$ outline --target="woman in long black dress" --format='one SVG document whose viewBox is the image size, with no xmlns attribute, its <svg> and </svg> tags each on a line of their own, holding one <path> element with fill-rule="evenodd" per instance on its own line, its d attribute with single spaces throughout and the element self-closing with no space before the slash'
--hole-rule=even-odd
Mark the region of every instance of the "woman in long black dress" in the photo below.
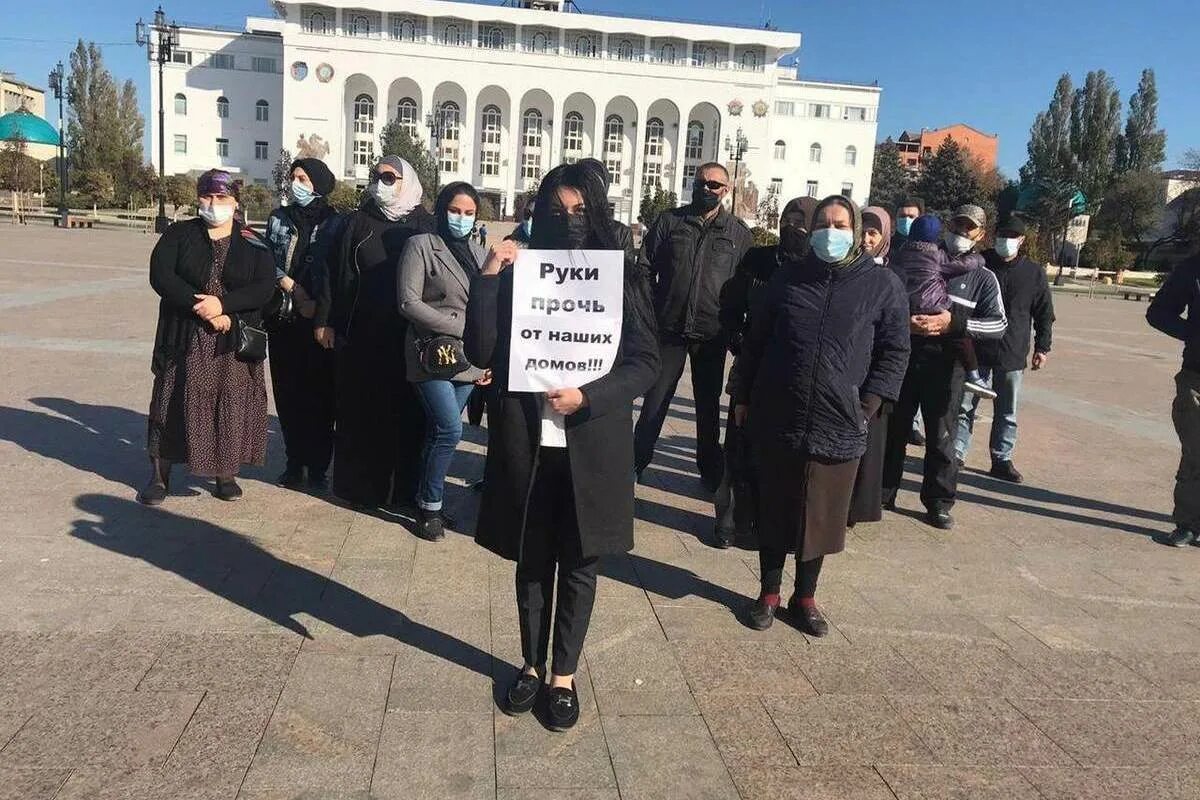
<svg viewBox="0 0 1200 800">
<path fill-rule="evenodd" d="M 148 427 L 148 449 L 153 475 L 137 497 L 144 504 L 158 505 L 167 497 L 172 464 L 184 462 L 192 474 L 216 479 L 214 494 L 222 500 L 237 500 L 243 494 L 235 479 L 242 464 L 264 464 L 267 434 L 267 406 L 263 363 L 237 360 L 236 353 L 238 318 L 255 326 L 261 324 L 260 310 L 273 293 L 275 269 L 271 256 L 233 217 L 238 204 L 238 186 L 229 173 L 213 169 L 201 175 L 196 186 L 199 217 L 171 225 L 156 244 L 150 259 L 150 284 L 161 298 L 152 364 L 154 377 Z"/>
<path fill-rule="evenodd" d="M 421 206 L 422 188 L 414 169 L 400 157 L 388 155 L 374 165 L 361 207 L 340 221 L 335 240 L 328 244 L 327 272 L 316 314 L 317 337 L 328 346 L 336 345 L 336 429 L 332 491 L 341 500 L 366 508 L 379 508 L 389 503 L 408 504 L 415 495 L 423 440 L 423 415 L 416 394 L 406 377 L 405 323 L 397 304 L 396 272 L 405 243 L 412 235 L 435 231 L 434 218 Z"/>
<path fill-rule="evenodd" d="M 573 680 L 594 604 L 598 557 L 632 549 L 634 504 L 632 430 L 632 403 L 652 385 L 660 368 L 656 330 L 643 274 L 637 269 L 627 231 L 611 224 L 602 179 L 579 165 L 561 165 L 546 175 L 538 192 L 531 246 L 536 249 L 602 249 L 625 250 L 623 318 L 616 363 L 608 374 L 586 384 L 542 393 L 509 391 L 508 364 L 511 344 L 512 270 L 505 267 L 517 254 L 512 241 L 496 246 L 473 283 L 467 308 L 464 344 L 469 361 L 494 371 L 496 397 L 491 407 L 485 485 L 476 535 L 479 544 L 516 563 L 516 593 L 524 666 L 505 697 L 504 710 L 513 715 L 531 710 L 544 689 L 548 696 L 548 723 L 553 730 L 568 730 L 579 718 L 579 703 Z M 548 690 L 544 682 L 553 626 L 553 657 Z"/>
</svg>

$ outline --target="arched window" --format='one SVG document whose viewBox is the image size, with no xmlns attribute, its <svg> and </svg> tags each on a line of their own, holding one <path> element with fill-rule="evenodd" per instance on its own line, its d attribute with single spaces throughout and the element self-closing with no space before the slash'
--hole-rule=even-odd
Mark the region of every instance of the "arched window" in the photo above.
<svg viewBox="0 0 1200 800">
<path fill-rule="evenodd" d="M 327 21 L 325 15 L 318 11 L 313 11 L 306 20 L 305 29 L 308 33 L 324 34 L 328 32 Z"/>
<path fill-rule="evenodd" d="M 402 40 L 411 42 L 416 40 L 416 27 L 414 21 L 406 18 L 400 22 L 398 30 L 398 38 Z"/>
<path fill-rule="evenodd" d="M 634 60 L 634 49 L 632 41 L 628 39 L 623 39 L 618 43 L 617 50 L 617 59 L 622 60 L 630 61 Z"/>
<path fill-rule="evenodd" d="M 620 178 L 623 166 L 624 122 L 619 115 L 611 115 L 606 118 L 605 125 L 605 134 L 603 152 L 603 158 L 605 166 L 611 176 L 613 185 L 620 185 Z"/>
<path fill-rule="evenodd" d="M 501 111 L 497 105 L 488 105 L 482 110 L 481 119 L 480 154 L 480 176 L 498 176 L 500 172 L 501 126 Z"/>
<path fill-rule="evenodd" d="M 857 164 L 857 151 L 855 146 L 851 145 L 845 148 L 844 159 L 846 165 L 853 166 Z"/>
<path fill-rule="evenodd" d="M 530 41 L 530 50 L 534 52 L 543 53 L 547 52 L 549 43 L 546 33 L 537 30 L 533 35 Z"/>
<path fill-rule="evenodd" d="M 657 157 L 661 158 L 664 153 L 664 125 L 661 119 L 656 118 L 652 118 L 648 120 L 646 127 L 646 133 L 645 156 L 648 158 Z"/>
<path fill-rule="evenodd" d="M 416 101 L 409 97 L 405 97 L 398 101 L 397 105 L 396 122 L 407 132 L 410 137 L 416 137 L 417 133 L 417 106 Z"/>
<path fill-rule="evenodd" d="M 529 109 L 522 115 L 522 137 L 523 151 L 521 157 L 521 174 L 527 188 L 532 188 L 541 178 L 542 115 L 537 109 Z"/>
<path fill-rule="evenodd" d="M 717 54 L 715 48 L 711 47 L 703 47 L 694 54 L 695 62 L 696 66 L 705 67 L 713 67 L 717 66 Z"/>
<path fill-rule="evenodd" d="M 185 95 L 181 93 L 174 94 L 174 113 L 177 115 L 187 115 L 187 99 Z"/>
<path fill-rule="evenodd" d="M 373 99 L 369 94 L 363 93 L 356 97 L 354 103 L 355 134 L 374 134 L 374 120 L 375 112 Z"/>
<path fill-rule="evenodd" d="M 490 49 L 503 49 L 505 45 L 504 30 L 497 26 L 491 26 L 486 28 L 481 38 L 481 43 L 483 47 Z"/>
<path fill-rule="evenodd" d="M 702 122 L 698 121 L 692 121 L 688 123 L 687 132 L 687 139 L 685 151 L 685 159 L 698 161 L 703 159 L 703 151 L 705 130 Z"/>
<path fill-rule="evenodd" d="M 542 143 L 542 115 L 537 109 L 528 109 L 523 116 L 523 126 L 522 126 L 524 146 L 528 148 L 540 148 Z"/>
<path fill-rule="evenodd" d="M 757 51 L 749 50 L 743 53 L 741 60 L 741 64 L 744 69 L 751 70 L 757 70 L 759 66 L 759 56 Z"/>
<path fill-rule="evenodd" d="M 593 40 L 590 36 L 584 35 L 580 35 L 576 37 L 574 44 L 574 55 L 578 57 L 594 57 L 595 51 Z"/>
<path fill-rule="evenodd" d="M 583 157 L 583 144 L 584 122 L 583 117 L 579 112 L 573 111 L 566 114 L 563 127 L 563 160 L 567 163 L 574 163 Z"/>
<path fill-rule="evenodd" d="M 820 163 L 821 159 L 822 149 L 820 143 L 813 143 L 810 147 L 810 161 L 813 163 Z"/>
<path fill-rule="evenodd" d="M 217 115 L 219 118 L 226 119 L 229 117 L 229 100 L 223 96 L 217 99 L 216 104 Z"/>
<path fill-rule="evenodd" d="M 452 174 L 458 171 L 459 159 L 460 124 L 461 120 L 459 106 L 454 101 L 444 101 L 438 111 L 441 128 L 441 142 L 439 152 L 439 169 L 445 173 Z"/>
<path fill-rule="evenodd" d="M 356 36 L 370 36 L 371 32 L 371 28 L 370 19 L 364 15 L 358 15 L 353 18 L 351 28 L 351 35 Z"/>
<path fill-rule="evenodd" d="M 461 44 L 461 34 L 459 26 L 455 24 L 448 24 L 443 32 L 442 44 L 446 45 L 457 46 Z"/>
<path fill-rule="evenodd" d="M 774 159 L 779 160 L 786 160 L 786 143 L 782 140 L 776 140 L 774 144 Z"/>
<path fill-rule="evenodd" d="M 256 121 L 261 122 L 269 122 L 269 102 L 263 99 L 259 99 L 256 103 Z"/>
<path fill-rule="evenodd" d="M 442 141 L 460 139 L 460 109 L 456 102 L 450 101 L 445 101 L 440 108 L 440 114 L 442 129 Z"/>
<path fill-rule="evenodd" d="M 674 63 L 675 59 L 675 46 L 670 43 L 665 43 L 660 47 L 659 58 L 660 62 L 667 63 Z"/>
</svg>

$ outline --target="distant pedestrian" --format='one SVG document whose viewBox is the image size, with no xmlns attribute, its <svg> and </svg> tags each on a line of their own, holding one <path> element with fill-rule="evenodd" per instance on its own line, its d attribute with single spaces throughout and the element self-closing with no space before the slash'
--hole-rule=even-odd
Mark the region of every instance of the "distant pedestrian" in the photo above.
<svg viewBox="0 0 1200 800">
<path fill-rule="evenodd" d="M 1176 392 L 1172 407 L 1172 418 L 1181 446 L 1181 456 L 1175 482 L 1173 519 L 1176 527 L 1172 533 L 1158 538 L 1161 543 L 1176 547 L 1200 543 L 1200 254 L 1174 267 L 1152 301 L 1146 315 L 1149 324 L 1158 330 L 1184 343 L 1181 369 L 1175 376 Z"/>
<path fill-rule="evenodd" d="M 208 170 L 197 181 L 197 218 L 171 224 L 155 246 L 150 259 L 150 285 L 161 296 L 152 363 L 154 376 L 148 426 L 148 450 L 152 466 L 151 479 L 137 498 L 148 506 L 162 503 L 168 494 L 172 464 L 185 462 L 193 475 L 216 479 L 214 495 L 223 500 L 237 500 L 243 494 L 235 479 L 242 464 L 264 464 L 267 435 L 267 404 L 264 374 L 265 340 L 261 353 L 239 353 L 239 325 L 261 326 L 261 309 L 270 298 L 275 286 L 275 264 L 270 252 L 233 218 L 238 201 L 238 186 L 228 171 Z"/>
<path fill-rule="evenodd" d="M 518 224 L 506 239 L 516 242 L 521 247 L 527 247 L 531 239 L 534 213 L 536 202 L 536 195 L 528 200 L 523 208 L 519 219 Z"/>
<path fill-rule="evenodd" d="M 479 243 L 481 247 L 486 249 L 487 244 L 488 232 L 486 224 L 481 224 L 479 230 Z"/>
<path fill-rule="evenodd" d="M 1024 478 L 1012 463 L 1017 434 L 1017 407 L 1020 389 L 1030 350 L 1032 326 L 1033 336 L 1032 370 L 1038 371 L 1048 363 L 1054 319 L 1053 303 L 1045 269 L 1022 254 L 1027 227 L 1023 220 L 1013 217 L 998 226 L 994 247 L 982 253 L 987 265 L 998 279 L 1009 325 L 1002 339 L 981 341 L 976 346 L 983 377 L 995 393 L 990 438 L 991 476 L 1019 484 Z M 969 449 L 979 400 L 979 394 L 965 393 L 957 433 L 956 452 L 960 467 Z"/>
<path fill-rule="evenodd" d="M 895 211 L 895 230 L 891 238 L 890 250 L 894 254 L 909 239 L 911 224 L 919 217 L 925 213 L 925 203 L 922 197 L 911 195 L 903 198 L 898 202 Z"/>
</svg>

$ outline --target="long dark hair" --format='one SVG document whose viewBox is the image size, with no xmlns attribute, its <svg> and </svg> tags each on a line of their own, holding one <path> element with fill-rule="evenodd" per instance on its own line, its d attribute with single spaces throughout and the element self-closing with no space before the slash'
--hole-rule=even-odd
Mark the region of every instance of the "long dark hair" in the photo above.
<svg viewBox="0 0 1200 800">
<path fill-rule="evenodd" d="M 460 195 L 465 195 L 471 198 L 475 203 L 477 220 L 480 212 L 480 196 L 471 183 L 459 181 L 448 184 L 439 191 L 435 201 L 434 213 L 438 232 L 444 239 L 448 240 L 452 238 L 448 229 L 447 218 L 448 207 L 454 198 Z"/>
<path fill-rule="evenodd" d="M 558 206 L 557 199 L 558 190 L 563 187 L 573 188 L 580 193 L 585 205 L 584 215 L 588 225 L 588 237 L 586 249 L 622 249 L 616 237 L 612 219 L 608 209 L 607 193 L 603 178 L 594 170 L 580 164 L 563 164 L 553 168 L 543 179 L 537 193 L 530 247 L 534 249 L 559 249 L 565 246 L 564 242 L 552 241 L 555 228 L 549 221 Z"/>
</svg>

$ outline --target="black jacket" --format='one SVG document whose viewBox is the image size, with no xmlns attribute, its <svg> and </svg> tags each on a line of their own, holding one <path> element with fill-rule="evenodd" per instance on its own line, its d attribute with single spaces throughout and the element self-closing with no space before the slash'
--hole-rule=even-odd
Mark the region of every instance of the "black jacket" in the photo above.
<svg viewBox="0 0 1200 800">
<path fill-rule="evenodd" d="M 740 351 L 740 345 L 749 327 L 752 310 L 760 304 L 765 288 L 778 265 L 778 245 L 755 246 L 749 250 L 730 281 L 726 283 L 721 296 L 720 321 L 723 335 L 731 352 L 736 356 Z"/>
<path fill-rule="evenodd" d="M 622 332 L 615 366 L 608 374 L 581 387 L 588 405 L 566 418 L 566 433 L 574 490 L 574 501 L 583 558 L 627 551 L 632 548 L 634 510 L 632 424 L 633 402 L 650 388 L 660 371 L 658 341 L 643 274 L 632 262 L 626 266 Z M 473 281 L 467 308 L 464 341 L 466 354 L 471 363 L 494 370 L 493 395 L 489 404 L 489 436 L 483 493 L 476 533 L 476 542 L 505 558 L 516 561 L 522 552 L 527 502 L 537 466 L 544 394 L 509 391 L 507 387 L 511 334 L 512 272 L 508 269 L 497 276 L 477 276 Z"/>
<path fill-rule="evenodd" d="M 825 459 L 844 461 L 862 456 L 866 447 L 869 417 L 874 415 L 880 401 L 896 401 L 905 374 L 910 348 L 908 298 L 896 274 L 875 264 L 872 256 L 864 254 L 848 266 L 832 268 L 812 255 L 800 262 L 784 264 L 774 272 L 744 343 L 738 366 L 744 377 L 738 389 L 737 403 L 749 405 L 750 433 L 760 445 L 785 446 Z"/>
<path fill-rule="evenodd" d="M 1182 367 L 1200 373 L 1200 256 L 1195 256 L 1177 265 L 1169 275 L 1151 302 L 1146 315 L 1148 323 L 1158 330 L 1184 343 Z"/>
<path fill-rule="evenodd" d="M 705 224 L 690 205 L 662 213 L 651 227 L 642 244 L 640 262 L 649 275 L 653 289 L 653 301 L 660 334 L 668 334 L 694 340 L 709 340 L 721 335 L 720 304 L 723 289 L 752 245 L 752 237 L 747 227 L 723 207 L 710 223 Z"/>
<path fill-rule="evenodd" d="M 171 224 L 152 250 L 149 272 L 149 284 L 161 298 L 151 368 L 157 373 L 172 359 L 183 355 L 200 321 L 191 310 L 197 301 L 193 295 L 204 293 L 212 267 L 213 250 L 206 223 L 200 217 Z M 235 319 L 240 318 L 256 326 L 261 324 L 261 309 L 271 297 L 275 288 L 275 265 L 272 253 L 261 242 L 249 240 L 255 235 L 235 221 L 222 275 L 224 291 L 221 300 L 224 312 Z M 235 348 L 235 327 L 219 338 L 218 347 L 223 351 Z"/>
<path fill-rule="evenodd" d="M 1048 353 L 1051 347 L 1052 326 L 1055 319 L 1051 294 L 1045 269 L 1021 254 L 1010 262 L 1004 261 L 995 251 L 989 249 L 983 253 L 987 266 L 997 277 L 1008 323 L 1002 339 L 978 342 L 976 346 L 980 365 L 1006 371 L 1025 370 L 1030 349 L 1031 325 L 1035 335 L 1033 346 L 1035 352 Z"/>
</svg>

